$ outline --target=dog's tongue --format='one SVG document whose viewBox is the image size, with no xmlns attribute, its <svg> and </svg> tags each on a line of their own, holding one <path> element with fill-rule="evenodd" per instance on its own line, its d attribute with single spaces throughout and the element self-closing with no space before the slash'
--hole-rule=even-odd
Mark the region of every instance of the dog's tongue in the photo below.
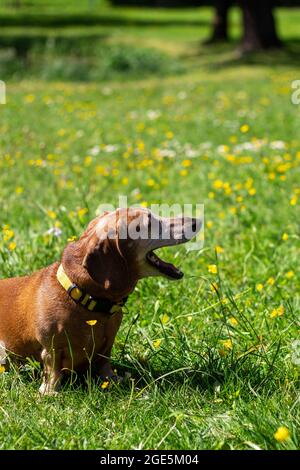
<svg viewBox="0 0 300 470">
<path fill-rule="evenodd" d="M 184 275 L 182 271 L 181 271 L 172 264 L 166 262 L 162 260 L 152 251 L 150 251 L 147 255 L 147 259 L 150 263 L 152 265 L 156 268 L 163 274 L 171 278 L 172 279 L 181 279 Z"/>
</svg>

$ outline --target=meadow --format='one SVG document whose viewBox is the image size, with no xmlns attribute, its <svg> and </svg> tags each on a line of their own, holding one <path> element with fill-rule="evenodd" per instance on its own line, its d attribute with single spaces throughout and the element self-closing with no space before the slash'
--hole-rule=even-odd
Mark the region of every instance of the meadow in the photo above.
<svg viewBox="0 0 300 470">
<path fill-rule="evenodd" d="M 29 49 L 29 62 L 0 52 L 0 76 L 7 84 L 7 105 L 0 105 L 0 261 L 0 277 L 23 275 L 58 260 L 68 240 L 78 237 L 101 203 L 117 204 L 119 195 L 127 195 L 129 204 L 145 206 L 155 203 L 205 204 L 205 238 L 203 250 L 187 253 L 184 247 L 163 250 L 164 257 L 182 268 L 186 275 L 181 282 L 171 282 L 161 278 L 142 280 L 129 300 L 113 352 L 114 368 L 130 376 L 125 385 L 104 390 L 96 379 L 67 384 L 58 397 L 38 397 L 41 369 L 30 360 L 21 370 L 0 368 L 0 449 L 299 449 L 300 404 L 299 395 L 300 347 L 299 343 L 300 153 L 300 107 L 291 103 L 291 81 L 300 79 L 299 32 L 300 10 L 278 10 L 279 29 L 288 49 L 277 53 L 259 54 L 245 60 L 233 52 L 240 32 L 237 11 L 233 10 L 232 43 L 227 46 L 204 47 L 200 44 L 209 32 L 210 9 L 163 11 L 100 9 L 98 25 L 72 24 L 71 13 L 80 15 L 79 2 L 74 2 L 74 10 L 64 13 L 70 24 L 56 27 L 46 22 L 58 11 L 44 12 L 37 6 L 42 26 L 35 26 L 36 11 L 16 12 L 0 8 L 1 35 L 15 45 L 16 37 L 46 38 L 50 46 L 46 56 L 40 42 Z M 97 47 L 81 66 L 88 47 L 80 40 L 92 32 L 109 52 L 94 68 Z M 76 65 L 67 72 L 63 66 L 51 75 L 52 65 L 66 58 Z M 82 54 L 72 51 L 73 40 L 82 46 Z M 122 62 L 120 47 L 127 51 L 128 61 Z M 78 62 L 83 72 L 72 80 Z M 53 48 L 50 37 L 55 35 L 59 48 Z M 71 43 L 58 39 L 70 37 Z"/>
</svg>

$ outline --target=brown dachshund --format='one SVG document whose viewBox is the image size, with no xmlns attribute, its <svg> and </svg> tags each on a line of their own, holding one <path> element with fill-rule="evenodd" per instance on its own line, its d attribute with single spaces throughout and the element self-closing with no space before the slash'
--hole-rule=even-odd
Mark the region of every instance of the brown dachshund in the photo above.
<svg viewBox="0 0 300 470">
<path fill-rule="evenodd" d="M 65 371 L 87 370 L 90 363 L 96 364 L 102 377 L 113 377 L 110 361 L 111 350 L 122 319 L 122 307 L 140 279 L 145 277 L 162 275 L 170 279 L 180 279 L 184 274 L 174 266 L 161 260 L 153 251 L 158 248 L 187 242 L 200 230 L 201 224 L 199 219 L 183 217 L 173 218 L 156 217 L 150 210 L 131 208 L 103 214 L 91 222 L 79 240 L 66 246 L 61 260 L 26 277 L 13 278 L 0 281 L 0 343 L 8 355 L 17 359 L 32 357 L 44 364 L 44 378 L 39 392 L 43 394 L 54 394 L 59 387 L 60 379 Z"/>
</svg>

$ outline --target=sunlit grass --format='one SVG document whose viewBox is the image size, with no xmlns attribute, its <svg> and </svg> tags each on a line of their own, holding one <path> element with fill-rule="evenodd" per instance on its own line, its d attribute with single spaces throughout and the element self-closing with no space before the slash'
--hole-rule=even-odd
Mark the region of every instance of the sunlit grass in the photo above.
<svg viewBox="0 0 300 470">
<path fill-rule="evenodd" d="M 8 82 L 7 106 L 1 106 L 0 196 L 2 203 L 0 215 L 0 277 L 23 275 L 57 260 L 68 239 L 80 234 L 101 203 L 118 204 L 118 195 L 127 195 L 129 204 L 148 205 L 152 203 L 205 203 L 205 242 L 203 250 L 187 253 L 184 247 L 164 250 L 164 256 L 181 267 L 186 275 L 180 283 L 154 278 L 142 281 L 130 299 L 113 352 L 114 366 L 122 373 L 131 373 L 131 378 L 124 386 L 102 391 L 99 382 L 83 379 L 67 384 L 57 398 L 39 398 L 40 370 L 33 362 L 23 369 L 0 373 L 0 428 L 2 448 L 60 448 L 67 449 L 106 448 L 293 449 L 299 447 L 299 292 L 300 143 L 299 138 L 299 107 L 291 105 L 291 81 L 300 77 L 298 66 L 249 65 L 199 69 L 197 57 L 192 60 L 186 74 L 140 80 L 82 84 L 35 81 Z"/>
</svg>

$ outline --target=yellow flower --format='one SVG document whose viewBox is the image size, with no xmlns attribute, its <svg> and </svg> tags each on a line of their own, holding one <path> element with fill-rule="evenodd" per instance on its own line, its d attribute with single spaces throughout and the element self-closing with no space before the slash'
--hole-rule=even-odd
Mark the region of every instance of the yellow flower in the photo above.
<svg viewBox="0 0 300 470">
<path fill-rule="evenodd" d="M 30 103 L 34 102 L 35 98 L 36 97 L 32 94 L 29 94 L 25 96 L 24 99 L 25 102 L 30 104 Z"/>
<path fill-rule="evenodd" d="M 227 182 L 226 181 L 223 185 L 223 190 L 224 188 L 225 194 L 227 194 L 228 195 L 232 193 L 232 190 L 229 183 Z"/>
<path fill-rule="evenodd" d="M 146 183 L 148 184 L 146 185 L 152 187 L 156 184 L 155 183 L 154 179 L 150 178 L 149 178 Z"/>
<path fill-rule="evenodd" d="M 4 241 L 8 241 L 14 237 L 14 231 L 9 229 L 5 229 L 5 227 L 3 230 L 4 234 L 4 238 L 3 236 Z"/>
<path fill-rule="evenodd" d="M 275 318 L 279 316 L 282 316 L 283 315 L 285 310 L 284 311 L 284 307 L 285 306 L 281 305 L 280 306 L 272 311 L 270 315 L 271 318 Z"/>
<path fill-rule="evenodd" d="M 49 210 L 48 209 L 47 214 L 51 219 L 55 219 L 57 216 L 55 212 L 51 210 Z"/>
<path fill-rule="evenodd" d="M 213 274 L 217 274 L 218 270 L 217 266 L 214 264 L 210 264 L 212 265 L 208 265 L 208 272 Z"/>
<path fill-rule="evenodd" d="M 228 320 L 231 325 L 231 326 L 235 327 L 238 323 L 238 322 L 235 317 L 230 317 L 229 320 Z"/>
<path fill-rule="evenodd" d="M 215 249 L 216 253 L 220 254 L 223 253 L 224 253 L 224 249 L 220 246 L 215 246 Z"/>
<path fill-rule="evenodd" d="M 254 196 L 256 193 L 256 189 L 255 188 L 251 188 L 248 190 L 248 194 L 251 196 Z"/>
<path fill-rule="evenodd" d="M 220 180 L 218 179 L 214 181 L 213 186 L 216 189 L 221 189 L 223 186 L 223 182 Z"/>
<path fill-rule="evenodd" d="M 103 389 L 106 389 L 109 385 L 109 381 L 107 381 L 109 380 L 105 381 L 101 384 L 101 388 Z"/>
<path fill-rule="evenodd" d="M 287 241 L 289 239 L 289 235 L 287 233 L 283 233 L 282 235 L 282 239 L 283 241 Z"/>
<path fill-rule="evenodd" d="M 187 159 L 186 159 L 182 161 L 182 166 L 185 167 L 190 167 L 192 164 L 191 160 Z"/>
<path fill-rule="evenodd" d="M 93 326 L 97 324 L 97 320 L 89 320 L 85 322 L 87 323 L 87 324 L 91 326 Z"/>
<path fill-rule="evenodd" d="M 95 171 L 96 169 L 96 174 L 103 176 L 108 176 L 109 174 L 108 170 L 104 167 L 101 165 L 97 165 Z"/>
<path fill-rule="evenodd" d="M 212 284 L 211 282 L 210 288 L 213 293 L 214 293 L 218 292 L 219 288 L 218 284 L 214 282 Z"/>
<path fill-rule="evenodd" d="M 220 340 L 220 342 L 224 347 L 225 349 L 230 350 L 231 350 L 233 346 L 232 341 L 231 339 L 228 339 L 224 340 Z"/>
<path fill-rule="evenodd" d="M 248 124 L 245 124 L 240 127 L 240 131 L 243 133 L 247 133 L 248 132 L 250 128 Z"/>
<path fill-rule="evenodd" d="M 182 176 L 187 176 L 188 172 L 186 169 L 181 169 L 183 170 L 180 170 L 179 174 Z"/>
<path fill-rule="evenodd" d="M 161 319 L 162 324 L 164 324 L 168 323 L 169 319 L 169 317 L 166 313 L 164 314 L 163 315 Z"/>
<path fill-rule="evenodd" d="M 267 281 L 267 284 L 271 286 L 273 286 L 275 282 L 275 281 L 274 277 L 270 277 Z"/>
<path fill-rule="evenodd" d="M 0 365 L 0 374 L 4 373 L 5 371 L 5 367 L 2 365 Z"/>
<path fill-rule="evenodd" d="M 293 196 L 290 200 L 290 204 L 291 206 L 295 206 L 297 204 L 298 198 L 297 196 Z"/>
<path fill-rule="evenodd" d="M 90 166 L 93 160 L 91 156 L 86 156 L 84 160 L 85 167 L 86 166 Z"/>
<path fill-rule="evenodd" d="M 277 175 L 273 172 L 272 172 L 268 174 L 268 179 L 273 180 L 275 180 L 276 176 Z"/>
<path fill-rule="evenodd" d="M 145 124 L 143 123 L 138 123 L 136 127 L 137 131 L 141 132 L 142 131 L 145 129 Z"/>
<path fill-rule="evenodd" d="M 249 190 L 251 188 L 252 188 L 254 180 L 252 180 L 254 179 L 250 177 L 248 178 L 247 179 L 245 183 L 245 188 Z"/>
<path fill-rule="evenodd" d="M 280 426 L 274 434 L 274 438 L 280 443 L 285 441 L 290 438 L 290 433 L 287 427 L 283 426 Z"/>
<path fill-rule="evenodd" d="M 264 289 L 264 285 L 261 283 L 260 283 L 256 285 L 256 289 L 259 293 L 260 292 Z"/>
<path fill-rule="evenodd" d="M 166 135 L 167 139 L 172 139 L 174 137 L 174 133 L 172 131 L 168 131 L 167 133 L 166 131 Z"/>
<path fill-rule="evenodd" d="M 288 280 L 289 279 L 293 278 L 295 274 L 294 271 L 288 271 L 285 276 Z"/>
<path fill-rule="evenodd" d="M 14 242 L 14 241 L 10 243 L 8 248 L 9 248 L 10 251 L 14 251 L 17 245 L 16 242 Z"/>
<path fill-rule="evenodd" d="M 121 181 L 123 185 L 127 185 L 129 180 L 128 179 L 127 177 L 123 177 Z"/>
<path fill-rule="evenodd" d="M 207 221 L 206 225 L 208 229 L 212 228 L 213 224 L 213 222 L 211 221 Z"/>
<path fill-rule="evenodd" d="M 73 242 L 77 240 L 77 236 L 71 236 L 73 237 L 70 237 L 66 240 L 70 243 Z"/>
<path fill-rule="evenodd" d="M 15 191 L 18 195 L 23 193 L 24 192 L 24 188 L 20 186 L 18 187 L 17 187 Z"/>
<path fill-rule="evenodd" d="M 154 348 L 159 348 L 162 341 L 161 339 L 156 339 L 158 340 L 154 340 L 153 343 L 152 342 Z"/>
<path fill-rule="evenodd" d="M 84 217 L 84 215 L 88 213 L 88 209 L 86 208 L 81 208 L 79 209 L 78 209 L 77 213 L 79 218 L 82 219 L 80 218 Z"/>
</svg>

